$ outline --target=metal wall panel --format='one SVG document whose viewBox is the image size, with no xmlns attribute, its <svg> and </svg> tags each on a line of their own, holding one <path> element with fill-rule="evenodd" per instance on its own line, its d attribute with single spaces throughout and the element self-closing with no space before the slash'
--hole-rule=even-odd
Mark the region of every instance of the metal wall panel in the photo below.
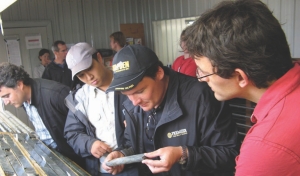
<svg viewBox="0 0 300 176">
<path fill-rule="evenodd" d="M 145 33 L 145 42 L 148 47 L 154 48 L 154 41 L 152 21 L 181 18 L 201 15 L 206 10 L 212 7 L 223 0 L 18 0 L 1 14 L 3 21 L 15 21 L 24 20 L 28 21 L 41 20 L 49 20 L 52 22 L 53 40 L 61 39 L 69 43 L 76 43 L 82 41 L 86 41 L 92 43 L 96 48 L 109 47 L 109 35 L 113 32 L 119 30 L 119 24 L 124 23 L 144 23 Z M 281 22 L 290 44 L 293 57 L 300 57 L 300 52 L 298 48 L 300 47 L 299 35 L 300 27 L 299 20 L 300 16 L 297 10 L 300 6 L 299 0 L 263 0 L 270 8 L 274 10 L 274 14 Z"/>
</svg>

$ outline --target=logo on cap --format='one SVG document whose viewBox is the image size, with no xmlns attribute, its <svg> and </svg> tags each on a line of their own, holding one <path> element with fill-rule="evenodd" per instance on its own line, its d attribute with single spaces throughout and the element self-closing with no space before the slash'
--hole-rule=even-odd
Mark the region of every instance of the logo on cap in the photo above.
<svg viewBox="0 0 300 176">
<path fill-rule="evenodd" d="M 120 61 L 119 63 L 113 65 L 112 68 L 114 73 L 116 73 L 124 71 L 129 70 L 130 66 L 129 61 L 123 61 L 125 62 Z"/>
</svg>

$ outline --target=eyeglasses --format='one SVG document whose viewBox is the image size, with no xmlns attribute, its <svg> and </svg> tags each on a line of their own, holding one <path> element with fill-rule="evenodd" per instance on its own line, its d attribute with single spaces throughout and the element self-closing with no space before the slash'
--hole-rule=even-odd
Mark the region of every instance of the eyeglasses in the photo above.
<svg viewBox="0 0 300 176">
<path fill-rule="evenodd" d="M 203 78 L 216 74 L 214 73 L 213 73 L 205 75 L 203 73 L 198 67 L 196 71 L 196 76 L 199 81 L 203 81 L 202 78 Z"/>
<path fill-rule="evenodd" d="M 156 113 L 154 110 L 148 117 L 148 118 L 145 130 L 146 135 L 149 140 L 153 141 L 154 134 L 154 130 L 156 126 L 156 121 L 154 116 Z"/>
</svg>

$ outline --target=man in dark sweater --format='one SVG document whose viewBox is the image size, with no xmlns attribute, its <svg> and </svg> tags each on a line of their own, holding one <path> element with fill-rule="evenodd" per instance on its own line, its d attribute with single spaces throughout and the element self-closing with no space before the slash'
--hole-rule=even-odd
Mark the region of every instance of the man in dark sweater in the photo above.
<svg viewBox="0 0 300 176">
<path fill-rule="evenodd" d="M 35 131 L 39 138 L 44 144 L 66 156 L 81 166 L 84 167 L 83 163 L 78 155 L 76 155 L 71 147 L 67 143 L 63 133 L 68 110 L 64 103 L 64 98 L 69 94 L 70 88 L 54 81 L 39 79 L 31 79 L 28 74 L 21 68 L 8 63 L 2 63 L 0 66 L 0 96 L 6 105 L 10 104 L 16 107 L 24 107 L 29 118 L 35 127 Z"/>
<path fill-rule="evenodd" d="M 47 79 L 62 83 L 63 84 L 70 87 L 72 86 L 72 81 L 71 70 L 69 70 L 67 65 L 65 61 L 68 50 L 66 45 L 65 42 L 61 41 L 55 41 L 52 46 L 52 50 L 55 56 L 55 59 L 46 67 L 44 72 L 42 76 L 43 79 Z"/>
</svg>

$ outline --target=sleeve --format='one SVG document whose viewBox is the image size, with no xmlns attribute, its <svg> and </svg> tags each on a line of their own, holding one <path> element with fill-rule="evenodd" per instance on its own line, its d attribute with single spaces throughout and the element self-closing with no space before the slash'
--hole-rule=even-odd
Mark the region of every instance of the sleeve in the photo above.
<svg viewBox="0 0 300 176">
<path fill-rule="evenodd" d="M 69 110 L 64 130 L 64 135 L 67 140 L 68 144 L 72 147 L 76 154 L 80 155 L 82 157 L 86 157 L 92 155 L 91 153 L 91 149 L 92 145 L 97 139 L 91 136 L 86 133 L 86 128 L 84 124 L 82 124 L 71 110 Z"/>
<path fill-rule="evenodd" d="M 33 78 L 40 78 L 40 75 L 38 71 L 38 67 L 34 67 L 33 76 Z"/>
<path fill-rule="evenodd" d="M 236 125 L 232 119 L 230 110 L 229 105 L 225 102 L 220 102 L 215 99 L 212 91 L 204 91 L 204 92 L 200 99 L 198 107 L 199 107 L 198 113 L 199 117 L 197 126 L 198 130 L 198 146 L 187 146 L 189 152 L 188 157 L 187 163 L 183 167 L 184 169 L 204 172 L 207 173 L 218 173 L 233 172 L 235 165 L 235 158 L 238 154 L 239 146 L 238 138 L 238 134 Z"/>
<path fill-rule="evenodd" d="M 253 175 L 299 175 L 300 171 L 299 162 L 299 157 L 285 148 L 278 144 L 267 141 L 263 141 L 261 138 L 253 137 L 253 138 L 244 140 L 241 150 L 241 154 L 237 157 L 236 162 L 237 163 L 236 170 L 236 176 Z"/>
<path fill-rule="evenodd" d="M 132 141 L 131 143 L 132 137 L 133 136 L 131 136 L 129 131 L 133 129 L 127 127 L 125 128 L 124 137 L 124 146 L 117 149 L 118 151 L 119 149 L 124 156 L 128 156 L 136 154 L 136 153 L 133 148 Z M 130 122 L 126 124 L 128 125 L 132 125 L 132 121 L 130 120 L 126 120 L 126 122 L 128 121 Z"/>
<path fill-rule="evenodd" d="M 46 67 L 42 75 L 42 79 L 45 79 L 52 80 L 51 75 L 50 75 L 48 67 Z"/>
<path fill-rule="evenodd" d="M 86 157 L 92 155 L 91 153 L 91 149 L 92 145 L 97 139 L 87 134 L 87 130 L 85 124 L 82 123 L 75 114 L 78 114 L 84 116 L 84 114 L 83 114 L 78 111 L 76 111 L 73 99 L 73 95 L 76 92 L 72 92 L 74 93 L 68 95 L 65 99 L 64 103 L 68 108 L 69 109 L 64 129 L 64 137 L 66 138 L 67 142 L 73 149 L 75 153 L 82 157 Z"/>
<path fill-rule="evenodd" d="M 65 103 L 65 98 L 69 95 L 70 91 L 70 88 L 66 86 L 63 86 L 63 87 L 58 95 L 55 99 L 54 101 L 56 102 L 56 109 L 62 114 L 63 114 L 67 115 L 69 110 L 68 109 L 68 108 Z"/>
<path fill-rule="evenodd" d="M 124 113 L 127 126 L 126 127 L 124 133 L 124 140 L 123 145 L 118 147 L 119 148 L 115 149 L 120 151 L 125 155 L 123 156 L 128 156 L 136 154 L 136 153 L 133 148 L 133 141 L 136 136 L 134 135 L 139 135 L 136 133 L 137 127 L 137 122 L 135 121 L 135 117 L 133 117 L 124 107 Z"/>
</svg>

